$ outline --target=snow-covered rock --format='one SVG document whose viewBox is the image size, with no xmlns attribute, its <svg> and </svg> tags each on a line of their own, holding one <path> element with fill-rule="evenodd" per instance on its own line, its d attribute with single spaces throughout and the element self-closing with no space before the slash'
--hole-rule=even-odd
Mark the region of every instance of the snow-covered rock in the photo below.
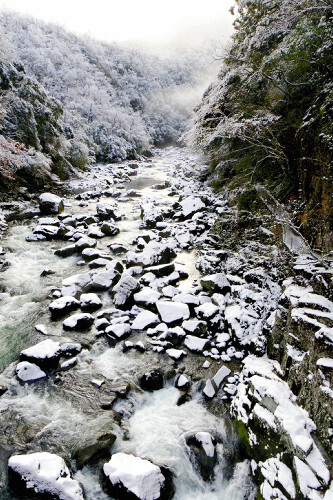
<svg viewBox="0 0 333 500">
<path fill-rule="evenodd" d="M 209 339 L 199 338 L 195 336 L 187 335 L 185 339 L 184 344 L 190 351 L 201 353 L 209 346 Z"/>
<path fill-rule="evenodd" d="M 56 367 L 58 364 L 61 352 L 60 344 L 50 339 L 47 339 L 33 346 L 28 348 L 21 351 L 20 356 L 20 361 L 27 361 L 34 364 L 38 365 L 41 369 L 45 370 L 49 370 Z"/>
<path fill-rule="evenodd" d="M 166 472 L 165 468 L 162 469 L 148 460 L 130 454 L 122 453 L 117 453 L 112 455 L 110 461 L 103 466 L 103 472 L 107 479 L 107 489 L 111 495 L 118 499 L 129 500 L 158 500 L 163 498 L 168 499 L 172 497 L 173 486 L 170 472 L 166 478 Z"/>
<path fill-rule="evenodd" d="M 157 301 L 156 304 L 159 313 L 163 322 L 170 324 L 190 318 L 190 313 L 188 305 L 186 304 L 176 302 L 164 301 Z"/>
<path fill-rule="evenodd" d="M 45 495 L 56 500 L 83 500 L 84 497 L 82 489 L 78 481 L 72 479 L 69 471 L 63 459 L 57 455 L 46 452 L 41 452 L 24 455 L 14 455 L 10 457 L 8 463 L 10 484 L 13 489 L 19 493 L 24 493 L 29 495 L 30 492 L 41 495 Z"/>
<path fill-rule="evenodd" d="M 102 307 L 102 302 L 98 295 L 94 293 L 88 293 L 86 294 L 82 294 L 80 297 L 80 304 L 82 311 L 95 311 L 101 307 Z"/>
<path fill-rule="evenodd" d="M 34 382 L 38 380 L 42 379 L 46 377 L 46 373 L 43 371 L 36 365 L 27 361 L 22 361 L 16 366 L 16 370 L 17 378 L 22 382 Z"/>
<path fill-rule="evenodd" d="M 143 330 L 148 327 L 151 326 L 155 325 L 160 322 L 159 319 L 158 315 L 153 313 L 153 312 L 147 310 L 141 311 L 134 320 L 131 326 L 132 330 Z"/>
<path fill-rule="evenodd" d="M 125 323 L 118 323 L 109 326 L 106 328 L 105 333 L 112 338 L 116 340 L 120 340 L 127 337 L 129 334 L 131 330 L 129 324 Z"/>
<path fill-rule="evenodd" d="M 138 293 L 134 294 L 134 300 L 138 305 L 147 306 L 145 307 L 150 306 L 157 303 L 157 299 L 158 301 L 161 296 L 161 294 L 156 290 L 150 287 L 144 287 Z"/>
<path fill-rule="evenodd" d="M 171 348 L 170 349 L 166 349 L 166 353 L 167 353 L 169 357 L 175 360 L 179 360 L 187 356 L 187 352 L 183 350 Z"/>
<path fill-rule="evenodd" d="M 180 203 L 182 216 L 186 219 L 191 217 L 197 212 L 204 210 L 206 207 L 205 203 L 198 197 L 192 196 L 191 196 L 184 198 Z"/>
<path fill-rule="evenodd" d="M 52 319 L 56 319 L 66 315 L 71 312 L 79 308 L 80 306 L 80 302 L 72 296 L 63 296 L 50 303 L 49 308 L 51 315 Z"/>
<path fill-rule="evenodd" d="M 224 273 L 218 273 L 203 277 L 200 281 L 201 282 L 201 286 L 211 294 L 215 293 L 219 293 L 225 295 L 231 292 L 231 288 L 230 283 L 227 277 Z"/>
<path fill-rule="evenodd" d="M 120 274 L 117 270 L 113 269 L 108 270 L 94 273 L 91 280 L 92 288 L 98 291 L 102 291 L 111 289 L 120 279 Z"/>
<path fill-rule="evenodd" d="M 39 197 L 39 206 L 41 214 L 46 215 L 53 214 L 57 214 L 63 212 L 64 208 L 64 204 L 63 199 L 58 196 L 51 193 L 42 193 Z"/>
<path fill-rule="evenodd" d="M 94 316 L 88 313 L 79 313 L 71 316 L 66 319 L 63 323 L 63 328 L 66 330 L 85 330 L 91 327 L 94 321 Z"/>
<path fill-rule="evenodd" d="M 208 379 L 205 386 L 203 390 L 204 395 L 209 398 L 213 398 L 218 391 L 223 381 L 231 372 L 231 370 L 225 366 L 222 366 L 215 375 L 212 379 Z"/>
</svg>

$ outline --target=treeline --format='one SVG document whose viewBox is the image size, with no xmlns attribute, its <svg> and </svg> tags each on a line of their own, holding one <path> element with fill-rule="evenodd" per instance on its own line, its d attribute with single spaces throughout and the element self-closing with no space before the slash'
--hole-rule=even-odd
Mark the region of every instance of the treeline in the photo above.
<svg viewBox="0 0 333 500">
<path fill-rule="evenodd" d="M 311 244 L 325 250 L 332 248 L 333 234 L 333 175 L 332 168 L 333 134 L 333 7 L 330 0 L 236 0 L 237 17 L 234 23 L 235 31 L 230 49 L 223 62 L 218 81 L 209 87 L 196 111 L 195 122 L 187 137 L 191 144 L 204 149 L 210 156 L 216 186 L 248 186 L 263 182 L 282 201 L 289 205 L 295 222 Z"/>
<path fill-rule="evenodd" d="M 54 97 L 60 102 L 64 110 L 63 119 L 67 140 L 75 136 L 77 163 L 82 164 L 88 161 L 112 162 L 134 157 L 150 149 L 152 145 L 160 146 L 177 141 L 187 125 L 194 103 L 186 99 L 186 91 L 196 86 L 210 67 L 213 59 L 212 50 L 209 44 L 201 49 L 186 49 L 162 58 L 132 48 L 125 48 L 115 44 L 107 44 L 85 37 L 76 36 L 59 27 L 7 12 L 0 16 L 7 45 L 12 45 L 13 60 L 18 61 L 24 66 L 26 73 L 32 76 Z"/>
</svg>

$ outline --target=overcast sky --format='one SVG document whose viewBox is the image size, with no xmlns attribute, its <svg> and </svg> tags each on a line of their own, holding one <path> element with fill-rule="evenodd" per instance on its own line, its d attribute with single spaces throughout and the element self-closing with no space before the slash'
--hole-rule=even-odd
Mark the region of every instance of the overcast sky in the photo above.
<svg viewBox="0 0 333 500">
<path fill-rule="evenodd" d="M 17 11 L 50 22 L 57 23 L 72 31 L 82 34 L 89 34 L 95 38 L 108 41 L 137 41 L 150 44 L 167 41 L 182 36 L 186 38 L 205 36 L 215 39 L 220 34 L 222 39 L 227 37 L 231 32 L 232 17 L 229 12 L 230 7 L 234 4 L 234 0 L 94 0 L 90 1 L 80 0 L 0 0 L 0 9 L 7 9 Z"/>
</svg>

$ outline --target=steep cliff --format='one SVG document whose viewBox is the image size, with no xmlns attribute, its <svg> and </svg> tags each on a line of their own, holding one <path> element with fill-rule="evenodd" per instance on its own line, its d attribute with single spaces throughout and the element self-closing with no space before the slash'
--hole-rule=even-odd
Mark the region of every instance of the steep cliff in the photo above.
<svg viewBox="0 0 333 500">
<path fill-rule="evenodd" d="M 263 183 L 289 208 L 291 218 L 313 247 L 326 251 L 332 249 L 333 221 L 332 215 L 333 207 L 332 137 L 333 125 L 332 59 L 333 55 L 333 15 L 331 2 L 302 0 L 237 0 L 238 11 L 232 45 L 223 64 L 218 80 L 209 87 L 196 111 L 195 124 L 187 136 L 191 143 L 202 148 L 210 155 L 216 186 L 226 185 L 243 188 L 250 184 Z"/>
</svg>

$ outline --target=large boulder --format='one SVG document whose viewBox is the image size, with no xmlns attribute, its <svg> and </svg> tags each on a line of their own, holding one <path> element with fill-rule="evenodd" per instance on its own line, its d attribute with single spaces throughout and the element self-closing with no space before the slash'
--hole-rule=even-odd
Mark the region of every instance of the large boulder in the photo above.
<svg viewBox="0 0 333 500">
<path fill-rule="evenodd" d="M 94 316 L 88 313 L 79 313 L 71 316 L 66 319 L 63 323 L 63 328 L 66 330 L 73 330 L 78 331 L 85 330 L 89 329 L 92 325 L 94 321 Z"/>
<path fill-rule="evenodd" d="M 224 273 L 218 273 L 206 276 L 201 279 L 201 284 L 202 288 L 212 294 L 215 293 L 220 293 L 225 296 L 227 293 L 231 293 L 231 288 L 230 283 L 228 279 Z"/>
<path fill-rule="evenodd" d="M 24 495 L 24 498 L 42 498 L 46 500 L 84 500 L 83 492 L 79 482 L 72 479 L 69 471 L 63 459 L 57 455 L 46 452 L 41 452 L 24 455 L 14 455 L 8 460 L 9 482 L 12 489 L 20 495 Z"/>
<path fill-rule="evenodd" d="M 64 208 L 64 203 L 62 199 L 58 196 L 51 193 L 42 193 L 39 197 L 39 205 L 40 211 L 43 215 L 56 214 L 63 212 Z"/>
<path fill-rule="evenodd" d="M 129 454 L 123 453 L 117 453 L 113 455 L 108 463 L 104 464 L 103 470 L 105 479 L 105 486 L 110 495 L 117 500 L 169 500 L 173 497 L 174 489 L 171 471 L 165 467 L 161 467 L 154 464 L 148 460 Z"/>
<path fill-rule="evenodd" d="M 57 368 L 61 354 L 61 350 L 59 342 L 56 342 L 50 339 L 46 339 L 33 346 L 23 350 L 20 354 L 20 361 L 27 361 L 35 364 L 44 371 L 48 371 Z"/>
<path fill-rule="evenodd" d="M 164 382 L 162 371 L 158 369 L 157 369 L 146 373 L 140 377 L 140 386 L 143 390 L 152 391 L 158 390 L 163 388 Z"/>
</svg>

